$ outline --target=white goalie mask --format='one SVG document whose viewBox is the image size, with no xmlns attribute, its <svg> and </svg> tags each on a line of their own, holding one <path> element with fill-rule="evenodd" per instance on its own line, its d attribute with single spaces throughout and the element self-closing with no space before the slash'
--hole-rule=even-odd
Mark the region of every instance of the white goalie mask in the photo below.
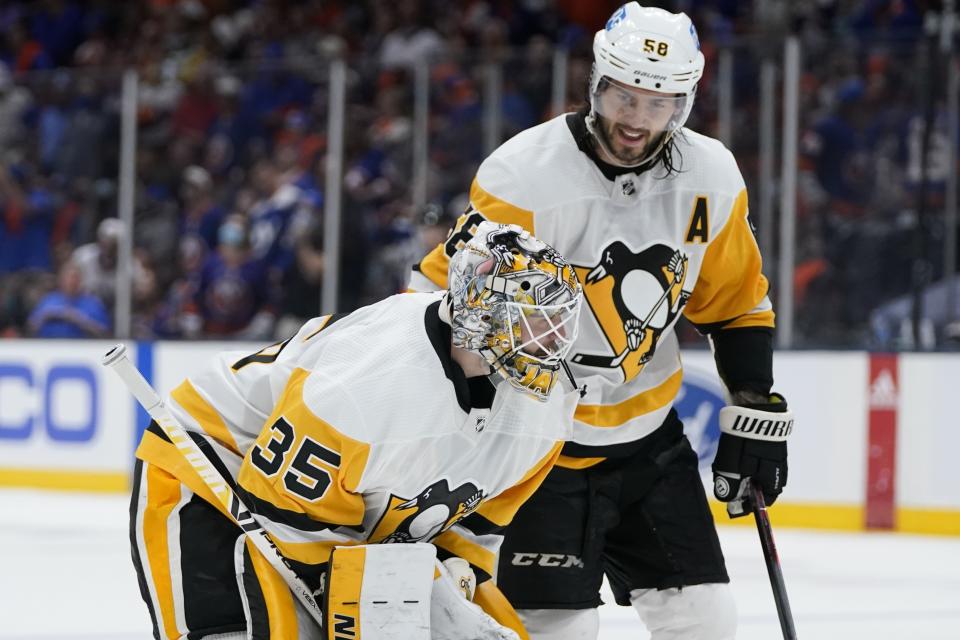
<svg viewBox="0 0 960 640">
<path fill-rule="evenodd" d="M 476 233 L 451 259 L 448 275 L 449 292 L 447 297 L 453 345 L 482 355 L 494 371 L 515 387 L 545 401 L 559 377 L 563 359 L 567 356 L 578 334 L 582 290 L 574 271 L 555 249 L 535 238 L 519 226 L 482 222 Z"/>
<path fill-rule="evenodd" d="M 605 28 L 596 33 L 593 44 L 594 64 L 591 76 L 589 95 L 591 109 L 587 119 L 587 127 L 612 163 L 624 167 L 638 167 L 652 161 L 687 120 L 693 105 L 697 84 L 704 71 L 704 61 L 695 27 L 684 13 L 674 14 L 658 8 L 641 7 L 637 2 L 629 2 L 618 9 L 607 22 Z"/>
</svg>

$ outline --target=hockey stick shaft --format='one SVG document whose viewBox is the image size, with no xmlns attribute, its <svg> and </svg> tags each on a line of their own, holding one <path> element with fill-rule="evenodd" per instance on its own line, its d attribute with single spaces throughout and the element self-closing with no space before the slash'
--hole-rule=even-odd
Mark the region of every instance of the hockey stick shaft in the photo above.
<svg viewBox="0 0 960 640">
<path fill-rule="evenodd" d="M 752 483 L 753 511 L 770 582 L 777 610 L 779 620 L 784 640 L 797 640 L 797 635 L 784 581 L 777 550 L 762 491 L 759 487 Z"/>
<path fill-rule="evenodd" d="M 254 518 L 249 510 L 199 446 L 189 435 L 165 405 L 162 399 L 128 357 L 125 345 L 119 344 L 105 354 L 102 361 L 103 365 L 113 370 L 164 433 L 180 451 L 191 466 L 211 490 L 227 514 L 241 529 L 263 556 L 285 581 L 294 594 L 321 628 L 323 627 L 323 614 L 312 592 L 299 576 L 291 569 L 268 533 Z"/>
</svg>

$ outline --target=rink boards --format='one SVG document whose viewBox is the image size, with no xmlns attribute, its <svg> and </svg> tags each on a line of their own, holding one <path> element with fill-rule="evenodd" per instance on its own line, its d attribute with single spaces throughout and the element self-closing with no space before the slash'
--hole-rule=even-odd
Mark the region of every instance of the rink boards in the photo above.
<svg viewBox="0 0 960 640">
<path fill-rule="evenodd" d="M 955 481 L 960 454 L 960 430 L 954 406 L 960 377 L 960 356 L 953 354 L 880 354 L 814 351 L 777 353 L 775 359 L 776 388 L 787 397 L 794 412 L 796 426 L 790 441 L 790 470 L 785 496 L 772 511 L 775 524 L 856 530 L 867 526 L 905 531 L 960 535 L 960 484 Z M 128 489 L 133 450 L 147 419 L 114 376 L 100 366 L 100 358 L 113 342 L 0 340 L 0 486 L 39 487 L 121 493 Z M 716 415 L 723 402 L 721 388 L 708 351 L 685 351 L 685 382 L 677 408 L 707 472 L 718 434 Z M 143 372 L 161 392 L 169 389 L 224 348 L 252 353 L 264 345 L 249 343 L 211 343 L 144 342 L 127 345 Z"/>
</svg>

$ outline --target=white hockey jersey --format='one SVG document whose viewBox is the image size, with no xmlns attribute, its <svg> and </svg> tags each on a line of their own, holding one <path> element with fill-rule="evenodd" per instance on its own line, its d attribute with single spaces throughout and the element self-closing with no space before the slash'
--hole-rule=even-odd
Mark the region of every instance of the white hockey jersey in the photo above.
<svg viewBox="0 0 960 640">
<path fill-rule="evenodd" d="M 342 317 L 328 316 L 308 321 L 293 338 L 253 354 L 223 353 L 206 373 L 187 379 L 169 395 L 168 406 L 184 427 L 209 443 L 219 467 L 236 481 L 236 490 L 303 576 L 318 580 L 333 546 L 347 544 L 430 541 L 438 547 L 438 554 L 463 556 L 479 571 L 493 576 L 500 537 L 494 532 L 509 522 L 520 505 L 535 490 L 558 457 L 562 440 L 568 439 L 577 393 L 557 387 L 547 402 L 540 402 L 505 383 L 494 386 L 485 378 L 466 379 L 450 358 L 449 328 L 437 316 L 442 293 L 397 295 Z M 136 455 L 168 471 L 218 508 L 217 502 L 182 457 L 155 426 L 147 431 Z"/>
<path fill-rule="evenodd" d="M 680 171 L 669 175 L 659 166 L 641 173 L 627 172 L 608 178 L 583 150 L 585 143 L 582 115 L 567 114 L 522 132 L 501 146 L 482 163 L 470 190 L 470 206 L 448 238 L 416 265 L 409 287 L 419 292 L 445 286 L 448 259 L 484 219 L 521 225 L 558 250 L 575 268 L 586 293 L 580 332 L 569 362 L 579 382 L 588 388 L 575 414 L 574 445 L 567 445 L 560 466 L 586 467 L 646 436 L 663 423 L 681 387 L 682 372 L 678 343 L 673 329 L 681 313 L 700 327 L 773 327 L 774 314 L 767 296 L 768 283 L 761 272 L 761 257 L 747 217 L 747 198 L 744 182 L 733 156 L 720 142 L 686 129 L 676 137 L 675 163 Z"/>
</svg>

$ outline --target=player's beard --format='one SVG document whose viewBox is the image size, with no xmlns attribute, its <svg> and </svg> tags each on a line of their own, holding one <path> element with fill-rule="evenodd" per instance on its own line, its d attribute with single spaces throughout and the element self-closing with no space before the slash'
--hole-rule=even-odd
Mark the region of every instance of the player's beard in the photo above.
<svg viewBox="0 0 960 640">
<path fill-rule="evenodd" d="M 630 146 L 618 140 L 621 134 L 618 130 L 622 126 L 602 116 L 598 113 L 594 113 L 595 123 L 594 129 L 596 134 L 599 138 L 598 142 L 602 149 L 607 154 L 618 164 L 625 167 L 634 167 L 642 165 L 651 160 L 650 155 L 658 146 L 664 134 L 663 131 L 654 138 L 648 129 L 642 129 L 634 130 L 642 133 L 644 141 L 643 146 Z"/>
</svg>

